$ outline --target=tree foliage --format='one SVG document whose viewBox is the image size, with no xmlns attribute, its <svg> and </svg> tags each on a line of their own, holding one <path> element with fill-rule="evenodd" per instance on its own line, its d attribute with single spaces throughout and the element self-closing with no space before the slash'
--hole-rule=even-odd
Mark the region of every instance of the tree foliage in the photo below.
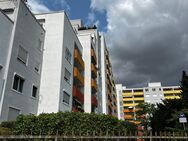
<svg viewBox="0 0 188 141">
<path fill-rule="evenodd" d="M 153 115 L 154 111 L 155 113 L 156 108 L 155 104 L 145 103 L 141 103 L 137 105 L 136 108 L 137 109 L 139 110 L 136 110 L 137 120 L 140 120 L 142 125 L 146 127 L 149 127 L 150 125 L 150 120 Z"/>
<path fill-rule="evenodd" d="M 119 120 L 116 118 L 111 116 L 105 115 L 90 114 L 84 113 L 76 113 L 64 112 L 66 113 L 58 112 L 60 113 L 44 114 L 40 114 L 39 116 L 31 115 L 19 115 L 17 119 L 14 126 L 14 133 L 20 135 L 20 134 L 27 135 L 54 135 L 58 134 L 62 135 L 63 134 L 70 135 L 74 134 L 75 135 L 91 135 L 95 134 L 96 136 L 98 134 L 102 135 L 111 134 L 117 134 L 126 132 L 135 131 L 136 128 L 134 124 L 124 121 Z"/>
</svg>

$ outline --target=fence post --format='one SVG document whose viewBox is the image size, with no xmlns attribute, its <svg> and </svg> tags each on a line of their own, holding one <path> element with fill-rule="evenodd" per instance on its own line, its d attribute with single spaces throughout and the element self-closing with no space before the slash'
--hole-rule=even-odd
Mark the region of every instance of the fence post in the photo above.
<svg viewBox="0 0 188 141">
<path fill-rule="evenodd" d="M 150 131 L 150 141 L 152 141 L 152 131 Z"/>
</svg>

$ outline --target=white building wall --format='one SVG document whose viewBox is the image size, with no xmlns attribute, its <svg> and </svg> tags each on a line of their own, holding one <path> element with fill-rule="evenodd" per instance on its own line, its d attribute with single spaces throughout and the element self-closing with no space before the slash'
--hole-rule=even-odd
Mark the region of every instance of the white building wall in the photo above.
<svg viewBox="0 0 188 141">
<path fill-rule="evenodd" d="M 91 88 L 91 38 L 90 34 L 85 34 L 83 35 L 79 35 L 78 37 L 82 45 L 83 49 L 83 60 L 85 63 L 85 70 L 84 77 L 85 75 L 84 84 L 84 111 L 87 113 L 91 113 L 91 91 L 92 93 Z"/>
<path fill-rule="evenodd" d="M 39 105 L 38 114 L 43 113 L 49 113 L 63 111 L 71 111 L 72 109 L 72 100 L 73 80 L 74 48 L 76 42 L 78 49 L 79 47 L 80 52 L 82 52 L 82 47 L 73 29 L 69 20 L 64 12 L 57 12 L 55 13 L 49 13 L 38 15 L 36 15 L 37 19 L 38 19 L 45 22 L 42 23 L 46 31 L 46 34 L 44 47 L 44 51 L 43 66 L 41 82 L 40 99 Z M 71 76 L 70 83 L 66 82 L 64 78 L 65 74 L 65 67 L 71 74 Z M 70 51 L 72 56 L 71 61 L 72 62 L 68 62 L 65 58 L 65 52 L 67 47 L 69 51 Z M 63 96 L 64 92 L 68 93 L 70 95 L 69 104 L 64 103 L 63 100 Z"/>
<path fill-rule="evenodd" d="M 148 103 L 156 104 L 157 103 L 161 103 L 164 98 L 163 90 L 161 84 L 162 83 L 157 82 L 159 83 L 148 83 L 148 87 L 146 87 L 142 90 L 144 90 L 144 101 Z"/>
<path fill-rule="evenodd" d="M 124 120 L 124 115 L 123 108 L 124 110 L 123 105 L 123 100 L 122 93 L 123 89 L 122 84 L 116 84 L 116 88 L 117 100 L 117 107 L 118 119 L 123 120 Z"/>
<path fill-rule="evenodd" d="M 16 11 L 16 16 L 14 21 L 14 25 L 13 32 L 11 37 L 10 46 L 10 53 L 9 51 L 10 58 L 7 58 L 11 60 L 8 63 L 8 67 L 6 78 L 4 93 L 3 92 L 4 97 L 3 97 L 1 110 L 0 121 L 7 120 L 8 120 L 9 113 L 10 108 L 13 108 L 19 111 L 23 114 L 36 114 L 37 112 L 39 95 L 35 98 L 32 97 L 32 89 L 33 85 L 37 86 L 39 90 L 40 86 L 40 73 L 35 72 L 34 68 L 37 62 L 41 64 L 42 64 L 42 57 L 43 53 L 39 48 L 39 40 L 43 41 L 44 39 L 45 32 L 41 26 L 39 24 L 26 6 L 22 1 L 18 0 L 16 4 L 15 13 Z M 19 74 L 18 75 L 24 78 L 23 92 L 21 93 L 16 91 L 12 89 L 13 83 L 13 79 L 15 74 Z M 17 60 L 18 51 L 20 46 L 22 46 L 28 53 L 28 59 L 26 65 Z"/>
<path fill-rule="evenodd" d="M 106 47 L 105 43 L 104 38 L 105 37 L 101 36 L 101 69 L 102 85 L 102 113 L 107 114 L 108 112 L 108 105 L 107 100 L 107 96 L 106 92 L 107 94 L 106 78 L 106 70 L 105 55 L 105 49 Z"/>
</svg>

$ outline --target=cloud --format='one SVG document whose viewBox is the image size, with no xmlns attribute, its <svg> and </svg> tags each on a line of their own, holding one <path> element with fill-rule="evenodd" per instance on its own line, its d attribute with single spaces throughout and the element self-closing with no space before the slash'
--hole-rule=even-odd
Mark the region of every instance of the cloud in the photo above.
<svg viewBox="0 0 188 141">
<path fill-rule="evenodd" d="M 34 0 L 29 0 L 28 3 L 29 8 L 30 8 L 33 13 L 41 13 L 48 12 L 51 10 L 49 8 L 42 3 L 38 2 L 40 1 Z"/>
<path fill-rule="evenodd" d="M 188 27 L 187 29 L 188 21 L 188 0 L 91 0 L 91 6 L 93 10 L 98 11 L 106 11 L 108 24 L 107 27 L 106 38 L 110 51 L 114 74 L 117 83 L 122 83 L 129 87 L 134 87 L 145 86 L 149 82 L 154 82 L 161 81 L 163 85 L 179 85 L 182 70 L 188 70 Z"/>
<path fill-rule="evenodd" d="M 65 0 L 29 0 L 28 3 L 28 4 L 31 9 L 33 13 L 42 13 L 52 11 L 56 11 L 65 10 L 67 13 L 68 15 L 70 11 L 71 10 L 69 5 L 67 4 Z"/>
</svg>

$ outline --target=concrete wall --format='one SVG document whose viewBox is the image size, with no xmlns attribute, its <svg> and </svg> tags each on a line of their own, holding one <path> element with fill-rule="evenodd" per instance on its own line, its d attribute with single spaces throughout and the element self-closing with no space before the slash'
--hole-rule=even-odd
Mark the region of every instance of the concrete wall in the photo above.
<svg viewBox="0 0 188 141">
<path fill-rule="evenodd" d="M 116 84 L 116 88 L 117 100 L 117 109 L 118 119 L 123 120 L 124 120 L 124 117 L 123 108 L 124 110 L 123 105 L 122 89 L 123 90 L 122 84 Z"/>
<path fill-rule="evenodd" d="M 0 102 L 2 99 L 2 95 L 3 91 L 2 91 L 4 86 L 5 76 L 4 77 L 6 68 L 8 53 L 9 49 L 9 45 L 12 31 L 13 25 L 12 21 L 0 10 L 0 28 L 1 26 L 0 31 L 0 47 L 1 45 L 0 50 Z M 2 103 L 1 101 L 0 103 Z"/>
<path fill-rule="evenodd" d="M 43 53 L 39 48 L 39 41 L 40 39 L 43 43 L 45 32 L 41 26 L 39 24 L 26 6 L 25 4 L 18 0 L 17 7 L 16 11 L 18 11 L 16 14 L 17 16 L 14 22 L 13 34 L 11 38 L 10 51 L 11 49 L 10 56 L 10 60 L 8 68 L 6 81 L 5 85 L 6 85 L 4 93 L 4 97 L 3 101 L 1 114 L 0 119 L 0 121 L 7 120 L 8 118 L 9 109 L 10 107 L 15 109 L 20 110 L 20 113 L 25 114 L 36 114 L 37 112 L 39 95 L 38 93 L 36 98 L 32 97 L 32 89 L 33 85 L 37 86 L 39 92 L 40 84 L 40 73 L 37 73 L 34 68 L 36 64 L 36 62 L 40 63 L 41 66 L 42 62 L 42 57 Z M 13 79 L 15 74 L 17 74 L 22 77 L 24 78 L 23 92 L 21 93 L 16 91 L 12 89 L 13 83 Z M 21 62 L 17 59 L 18 51 L 20 46 L 22 46 L 28 53 L 28 59 L 26 65 Z"/>
</svg>

